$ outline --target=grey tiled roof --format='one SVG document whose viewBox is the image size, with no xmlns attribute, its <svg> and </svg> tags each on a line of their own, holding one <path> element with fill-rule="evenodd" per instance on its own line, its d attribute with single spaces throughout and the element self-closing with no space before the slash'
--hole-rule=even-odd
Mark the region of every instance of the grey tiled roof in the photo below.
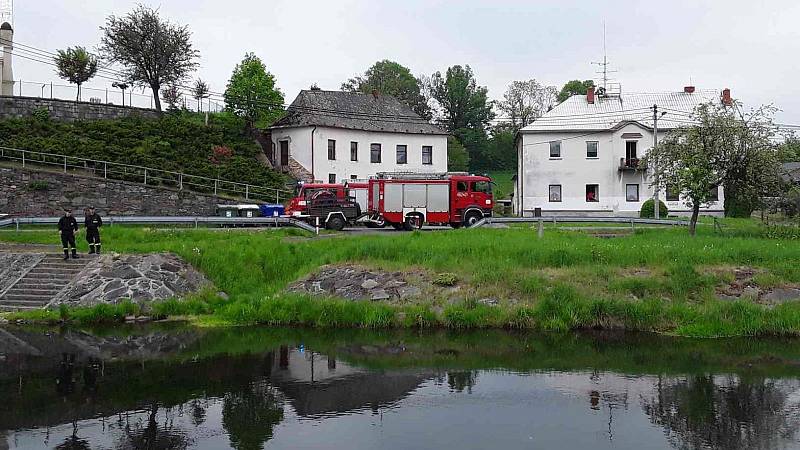
<svg viewBox="0 0 800 450">
<path fill-rule="evenodd" d="M 788 182 L 796 183 L 800 183 L 800 162 L 789 162 L 783 164 L 781 169 L 783 179 Z"/>
<path fill-rule="evenodd" d="M 281 128 L 307 126 L 320 126 L 369 131 L 420 134 L 437 134 L 446 135 L 447 133 L 419 116 L 407 106 L 392 96 L 381 94 L 377 95 L 336 91 L 302 90 L 287 110 L 287 114 L 276 122 L 271 128 Z"/>
<path fill-rule="evenodd" d="M 696 107 L 703 103 L 720 102 L 721 92 L 716 90 L 697 90 L 692 93 L 678 92 L 652 93 L 627 93 L 605 96 L 596 95 L 594 104 L 587 103 L 586 95 L 573 95 L 521 130 L 521 132 L 535 132 L 583 130 L 608 130 L 623 122 L 637 122 L 647 127 L 652 127 L 652 112 L 649 108 L 656 104 L 663 111 L 668 113 L 659 119 L 659 129 L 672 129 L 686 124 L 687 119 L 684 113 L 692 113 Z M 670 114 L 671 110 L 679 113 Z"/>
</svg>

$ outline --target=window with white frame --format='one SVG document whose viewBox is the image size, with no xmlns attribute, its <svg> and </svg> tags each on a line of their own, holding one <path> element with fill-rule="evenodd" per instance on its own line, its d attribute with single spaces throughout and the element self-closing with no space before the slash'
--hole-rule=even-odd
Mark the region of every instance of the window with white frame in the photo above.
<svg viewBox="0 0 800 450">
<path fill-rule="evenodd" d="M 372 143 L 370 146 L 370 157 L 371 163 L 381 163 L 381 144 L 379 143 Z"/>
<path fill-rule="evenodd" d="M 597 158 L 598 156 L 598 141 L 587 141 L 586 144 L 586 157 L 589 158 Z"/>
<path fill-rule="evenodd" d="M 397 145 L 396 148 L 396 163 L 399 164 L 407 164 L 407 146 L 405 145 Z"/>
<path fill-rule="evenodd" d="M 639 184 L 626 184 L 626 202 L 639 202 Z"/>
<path fill-rule="evenodd" d="M 549 202 L 561 202 L 562 200 L 562 186 L 560 185 L 549 185 Z"/>
<path fill-rule="evenodd" d="M 358 161 L 358 142 L 352 141 L 350 144 L 350 153 L 351 161 Z"/>
<path fill-rule="evenodd" d="M 425 165 L 432 165 L 432 153 L 433 147 L 431 146 L 422 146 L 422 164 Z"/>
<path fill-rule="evenodd" d="M 336 158 L 336 141 L 332 139 L 329 139 L 328 142 L 327 146 L 328 154 L 328 160 L 335 160 Z"/>
<path fill-rule="evenodd" d="M 549 143 L 550 149 L 550 158 L 560 158 L 561 156 L 561 141 L 552 141 Z"/>
</svg>

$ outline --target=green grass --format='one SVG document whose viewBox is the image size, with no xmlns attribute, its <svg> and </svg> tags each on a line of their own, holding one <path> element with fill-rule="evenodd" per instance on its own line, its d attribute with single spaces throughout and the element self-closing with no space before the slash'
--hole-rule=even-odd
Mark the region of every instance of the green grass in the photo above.
<svg viewBox="0 0 800 450">
<path fill-rule="evenodd" d="M 197 294 L 186 300 L 172 300 L 154 305 L 148 313 L 159 317 L 181 315 L 206 315 L 224 323 L 378 328 L 396 326 L 467 328 L 530 328 L 550 330 L 589 328 L 618 328 L 653 331 L 691 336 L 800 335 L 800 303 L 790 303 L 770 309 L 746 300 L 725 303 L 716 299 L 715 286 L 732 280 L 732 268 L 749 265 L 761 271 L 754 281 L 766 288 L 800 283 L 800 246 L 790 240 L 749 236 L 731 237 L 714 234 L 712 227 L 700 227 L 698 237 L 690 238 L 684 229 L 640 230 L 628 238 L 600 239 L 576 232 L 549 231 L 539 240 L 534 229 L 460 230 L 443 233 L 402 233 L 380 236 L 369 235 L 308 239 L 298 230 L 271 231 L 151 229 L 114 226 L 104 230 L 104 249 L 128 253 L 169 251 L 178 254 L 203 271 L 231 299 L 224 301 L 211 291 Z M 432 297 L 394 306 L 377 303 L 314 298 L 284 293 L 287 284 L 325 264 L 345 262 L 398 270 L 414 266 L 429 273 L 432 280 L 439 274 L 453 274 L 461 288 L 457 297 Z M 0 231 L 0 240 L 19 242 L 56 242 L 53 231 L 33 230 L 24 232 Z M 86 312 L 88 323 L 97 315 L 120 316 L 113 311 Z M 488 297 L 499 299 L 499 306 L 485 306 L 476 300 Z"/>
</svg>

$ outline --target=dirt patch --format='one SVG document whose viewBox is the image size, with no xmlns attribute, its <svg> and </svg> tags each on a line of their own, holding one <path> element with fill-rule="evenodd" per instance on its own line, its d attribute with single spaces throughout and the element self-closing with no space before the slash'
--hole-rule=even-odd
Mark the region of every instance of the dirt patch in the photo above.
<svg viewBox="0 0 800 450">
<path fill-rule="evenodd" d="M 458 281 L 454 286 L 442 287 L 434 284 L 435 277 L 420 269 L 412 269 L 405 271 L 388 271 L 351 264 L 324 265 L 315 272 L 289 285 L 286 291 L 315 295 L 333 296 L 355 301 L 366 300 L 401 304 L 409 300 L 417 298 L 424 298 L 445 297 L 459 290 Z"/>
<path fill-rule="evenodd" d="M 732 281 L 720 284 L 716 288 L 717 297 L 721 300 L 731 301 L 743 299 L 748 299 L 754 302 L 770 306 L 774 306 L 778 304 L 787 302 L 800 301 L 800 286 L 789 284 L 774 286 L 760 286 L 756 278 L 761 275 L 767 274 L 767 270 L 746 266 L 737 267 L 710 267 L 707 272 Z"/>
</svg>

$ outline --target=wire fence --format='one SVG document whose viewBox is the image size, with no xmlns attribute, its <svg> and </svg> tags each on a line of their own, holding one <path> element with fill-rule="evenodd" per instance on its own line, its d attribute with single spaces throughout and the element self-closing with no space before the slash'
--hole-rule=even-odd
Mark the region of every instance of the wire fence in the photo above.
<svg viewBox="0 0 800 450">
<path fill-rule="evenodd" d="M 67 85 L 50 82 L 43 82 L 23 80 L 15 80 L 13 93 L 19 96 L 78 101 L 100 104 L 104 104 L 153 109 L 155 106 L 152 93 L 147 89 L 137 88 L 130 88 L 123 90 L 114 87 L 108 88 L 85 86 L 81 86 L 79 98 L 77 85 Z M 225 109 L 224 104 L 208 98 L 199 101 L 188 94 L 183 94 L 180 99 L 179 106 L 192 111 L 207 112 L 219 112 Z M 161 97 L 162 108 L 166 108 L 166 101 Z"/>
<path fill-rule="evenodd" d="M 150 186 L 171 188 L 191 191 L 238 199 L 282 203 L 293 197 L 291 191 L 256 185 L 194 175 L 154 168 L 76 157 L 67 155 L 0 147 L 0 159 L 20 162 L 23 167 L 44 167 L 55 168 L 64 173 L 74 173 L 108 179 L 139 183 Z"/>
</svg>

